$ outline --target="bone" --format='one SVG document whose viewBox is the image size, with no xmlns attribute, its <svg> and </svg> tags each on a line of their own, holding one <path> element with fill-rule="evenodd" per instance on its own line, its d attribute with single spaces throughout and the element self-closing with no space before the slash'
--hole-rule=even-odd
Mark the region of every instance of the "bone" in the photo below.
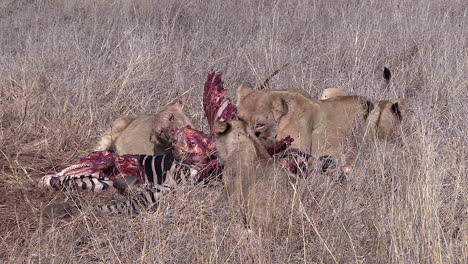
<svg viewBox="0 0 468 264">
<path fill-rule="evenodd" d="M 60 176 L 67 175 L 69 172 L 77 169 L 84 168 L 88 166 L 88 164 L 78 163 L 80 164 L 74 164 L 69 166 L 58 173 L 55 175 Z"/>
</svg>

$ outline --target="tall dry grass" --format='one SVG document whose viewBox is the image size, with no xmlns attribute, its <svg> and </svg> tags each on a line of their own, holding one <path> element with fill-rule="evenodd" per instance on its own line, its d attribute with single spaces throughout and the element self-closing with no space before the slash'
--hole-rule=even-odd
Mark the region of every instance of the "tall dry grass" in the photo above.
<svg viewBox="0 0 468 264">
<path fill-rule="evenodd" d="M 49 0 L 5 0 L 0 2 L 0 190 L 0 261 L 15 263 L 111 262 L 118 263 L 160 263 L 271 263 L 299 262 L 310 263 L 468 263 L 467 183 L 468 49 L 468 8 L 464 0 L 379 1 L 375 0 L 292 1 L 142 0 L 131 1 Z M 35 182 L 46 172 L 87 153 L 112 119 L 127 113 L 154 112 L 181 95 L 186 104 L 186 111 L 199 127 L 205 127 L 201 101 L 201 90 L 208 70 L 219 69 L 224 72 L 225 85 L 233 97 L 235 89 L 242 82 L 260 82 L 271 72 L 288 61 L 292 63 L 270 82 L 273 88 L 303 88 L 316 97 L 325 87 L 342 87 L 354 94 L 364 95 L 374 100 L 405 97 L 408 101 L 410 113 L 406 119 L 402 146 L 369 145 L 362 151 L 357 168 L 346 184 L 338 185 L 318 176 L 307 180 L 302 210 L 298 210 L 289 236 L 269 240 L 245 232 L 228 207 L 219 202 L 220 188 L 197 188 L 189 193 L 167 198 L 156 211 L 136 216 L 96 216 L 88 211 L 66 221 L 54 222 L 41 217 L 41 210 L 50 200 L 64 200 L 64 194 L 49 193 L 35 188 Z M 393 70 L 393 78 L 390 87 L 383 86 L 381 71 L 385 65 Z M 86 201 L 102 200 L 100 196 L 84 194 L 80 198 Z"/>
</svg>

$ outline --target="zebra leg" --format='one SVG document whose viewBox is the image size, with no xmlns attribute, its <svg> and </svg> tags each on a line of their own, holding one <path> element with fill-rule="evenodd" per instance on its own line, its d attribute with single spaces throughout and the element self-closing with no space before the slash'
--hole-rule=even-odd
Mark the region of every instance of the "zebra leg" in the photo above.
<svg viewBox="0 0 468 264">
<path fill-rule="evenodd" d="M 54 174 L 43 176 L 38 183 L 39 187 L 44 188 L 60 189 L 61 187 L 62 182 L 68 177 L 78 177 L 76 178 L 80 177 L 76 175 L 63 175 L 59 173 L 60 174 Z"/>
<path fill-rule="evenodd" d="M 123 202 L 120 202 L 107 205 L 100 205 L 94 206 L 94 209 L 102 213 L 110 213 L 129 214 L 133 214 L 137 213 L 141 210 L 149 209 L 157 205 L 158 201 L 172 191 L 171 187 L 159 185 L 155 185 L 150 188 L 138 191 L 135 195 L 131 197 L 127 200 Z"/>
<path fill-rule="evenodd" d="M 109 188 L 109 186 L 113 186 L 113 182 L 109 179 L 105 177 L 103 177 L 98 173 L 88 175 L 79 175 L 81 176 L 73 175 L 67 175 L 56 177 L 48 175 L 42 178 L 40 184 L 44 186 L 51 187 L 55 189 L 61 189 L 63 188 L 68 190 L 72 189 L 81 190 L 85 190 L 93 192 L 97 192 L 105 190 Z"/>
</svg>

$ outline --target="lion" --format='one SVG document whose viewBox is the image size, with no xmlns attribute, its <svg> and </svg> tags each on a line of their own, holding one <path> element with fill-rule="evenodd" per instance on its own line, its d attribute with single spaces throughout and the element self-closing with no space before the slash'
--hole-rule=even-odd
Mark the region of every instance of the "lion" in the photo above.
<svg viewBox="0 0 468 264">
<path fill-rule="evenodd" d="M 264 146 L 253 133 L 245 122 L 238 120 L 234 120 L 227 122 L 216 122 L 214 128 L 218 157 L 224 166 L 223 173 L 223 180 L 228 199 L 243 217 L 248 226 L 265 234 L 275 234 L 283 230 L 288 230 L 283 225 L 288 224 L 286 220 L 290 214 L 294 193 L 292 187 L 296 179 L 274 162 Z"/>
<path fill-rule="evenodd" d="M 288 98 L 301 97 L 312 99 L 309 93 L 301 89 L 268 90 L 262 89 L 255 89 L 251 86 L 247 84 L 241 84 L 237 91 L 237 100 L 236 105 L 241 113 L 240 117 L 246 116 L 248 112 L 253 115 L 245 121 L 253 121 L 251 125 L 255 126 L 256 136 L 263 138 L 275 137 L 280 119 L 288 112 L 288 106 L 286 101 Z M 270 101 L 272 94 L 274 94 L 276 99 Z M 255 111 L 258 109 L 265 109 L 265 111 Z M 244 107 L 251 103 L 249 107 Z M 266 109 L 272 110 L 267 112 Z M 247 96 L 249 98 L 244 100 Z"/>
<path fill-rule="evenodd" d="M 120 155 L 129 154 L 162 155 L 169 153 L 172 146 L 170 139 L 170 131 L 174 128 L 179 128 L 188 125 L 193 127 L 192 123 L 182 110 L 182 102 L 176 102 L 165 106 L 158 114 L 145 114 L 121 117 L 114 121 L 110 127 L 99 140 L 95 148 L 96 151 L 102 151 L 106 150 L 113 151 Z"/>
<path fill-rule="evenodd" d="M 374 138 L 386 141 L 396 138 L 401 127 L 401 124 L 406 114 L 406 100 L 402 98 L 398 99 L 386 100 L 379 101 L 376 105 L 375 109 L 370 113 L 368 120 L 368 130 L 370 135 Z"/>
<path fill-rule="evenodd" d="M 276 124 L 276 139 L 284 138 L 290 135 L 294 140 L 291 146 L 316 157 L 327 156 L 337 156 L 343 152 L 347 137 L 357 125 L 365 120 L 373 108 L 373 104 L 364 97 L 356 96 L 342 96 L 328 99 L 323 101 L 304 96 L 299 92 L 275 90 L 256 90 L 242 85 L 238 90 L 238 114 L 239 118 L 249 123 L 254 129 L 261 128 L 266 131 L 265 126 Z M 257 132 L 255 136 L 261 136 Z"/>
<path fill-rule="evenodd" d="M 374 108 L 370 114 L 366 125 L 368 134 L 374 138 L 386 141 L 395 138 L 402 122 L 406 114 L 406 99 L 400 97 L 399 99 L 383 100 L 373 104 Z M 347 96 L 349 94 L 340 88 L 328 88 L 323 90 L 320 100 L 325 100 L 342 96 Z M 385 75 L 390 75 L 389 70 L 385 68 Z M 391 77 L 386 76 L 386 82 Z"/>
</svg>

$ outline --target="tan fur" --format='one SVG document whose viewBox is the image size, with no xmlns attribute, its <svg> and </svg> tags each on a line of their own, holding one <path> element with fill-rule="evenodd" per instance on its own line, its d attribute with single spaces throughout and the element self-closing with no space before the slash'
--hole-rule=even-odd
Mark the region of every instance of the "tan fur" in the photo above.
<svg viewBox="0 0 468 264">
<path fill-rule="evenodd" d="M 305 97 L 300 94 L 287 91 L 278 91 L 252 90 L 248 94 L 243 87 L 243 91 L 238 93 L 238 116 L 243 120 L 249 122 L 251 126 L 260 123 L 269 123 L 264 120 L 273 120 L 278 122 L 276 139 L 281 139 L 289 135 L 295 139 L 291 146 L 301 150 L 307 153 L 312 153 L 318 157 L 326 155 L 336 156 L 342 153 L 344 145 L 353 128 L 357 126 L 356 122 L 362 122 L 367 114 L 368 108 L 367 101 L 364 97 L 352 96 L 344 96 L 333 98 L 323 101 Z"/>
<path fill-rule="evenodd" d="M 243 84 L 238 87 L 237 92 L 237 104 L 238 106 L 240 102 L 239 99 L 243 98 L 247 95 L 251 95 L 256 97 L 257 98 L 263 97 L 272 91 L 281 92 L 285 93 L 286 94 L 290 94 L 301 95 L 307 98 L 312 98 L 310 94 L 306 91 L 302 89 L 293 89 L 275 90 L 255 89 L 251 86 L 248 84 Z M 256 91 L 256 93 L 252 94 L 251 93 L 251 92 Z"/>
<path fill-rule="evenodd" d="M 287 99 L 297 97 L 312 98 L 307 92 L 301 89 L 273 90 L 261 90 L 253 89 L 251 86 L 243 84 L 237 89 L 237 104 L 239 117 L 245 118 L 245 121 L 249 122 L 251 127 L 255 129 L 257 137 L 264 139 L 268 137 L 276 137 L 279 121 L 288 111 Z M 271 97 L 273 93 L 275 96 Z"/>
<path fill-rule="evenodd" d="M 355 134 L 353 139 L 355 144 L 354 144 L 347 150 L 346 159 L 342 167 L 342 171 L 346 174 L 350 174 L 358 157 L 358 146 L 361 142 L 370 140 L 380 140 L 384 142 L 394 141 L 398 138 L 397 135 L 401 128 L 402 119 L 406 116 L 406 99 L 394 99 L 396 100 L 382 101 L 378 102 L 374 107 L 374 109 L 370 114 L 366 123 L 362 126 L 356 129 Z"/>
<path fill-rule="evenodd" d="M 383 140 L 388 140 L 393 138 L 397 135 L 400 128 L 401 123 L 402 119 L 406 116 L 406 99 L 395 99 L 393 100 L 387 100 L 378 102 L 369 117 L 369 124 L 368 128 L 371 136 Z"/>
<path fill-rule="evenodd" d="M 340 88 L 326 88 L 328 89 L 324 89 L 320 98 L 320 100 L 324 100 L 340 96 L 347 96 L 348 94 L 347 92 Z"/>
<path fill-rule="evenodd" d="M 372 112 L 369 117 L 369 123 L 368 123 L 371 134 L 382 140 L 387 140 L 395 136 L 395 132 L 399 129 L 399 125 L 406 114 L 406 99 L 395 99 L 393 100 L 387 100 L 379 101 L 375 106 Z M 325 100 L 341 96 L 346 96 L 349 94 L 340 88 L 326 88 L 322 93 L 321 100 Z M 397 102 L 397 109 L 399 110 L 399 114 L 392 111 L 392 106 Z"/>
<path fill-rule="evenodd" d="M 287 221 L 293 202 L 293 192 L 291 184 L 294 179 L 284 170 L 276 166 L 264 147 L 251 132 L 246 124 L 241 121 L 231 121 L 227 123 L 216 122 L 215 126 L 216 140 L 218 156 L 224 164 L 223 179 L 228 199 L 238 210 L 252 228 L 265 234 L 275 234 L 281 231 L 287 230 Z"/>
<path fill-rule="evenodd" d="M 115 151 L 118 155 L 129 154 L 161 155 L 168 153 L 171 146 L 169 139 L 169 134 L 171 129 L 189 125 L 193 126 L 191 122 L 182 110 L 182 106 L 180 102 L 176 102 L 167 106 L 157 114 L 146 114 L 131 116 L 127 116 L 121 117 L 114 121 L 110 128 L 103 135 L 96 146 L 95 150 L 108 150 Z"/>
</svg>

